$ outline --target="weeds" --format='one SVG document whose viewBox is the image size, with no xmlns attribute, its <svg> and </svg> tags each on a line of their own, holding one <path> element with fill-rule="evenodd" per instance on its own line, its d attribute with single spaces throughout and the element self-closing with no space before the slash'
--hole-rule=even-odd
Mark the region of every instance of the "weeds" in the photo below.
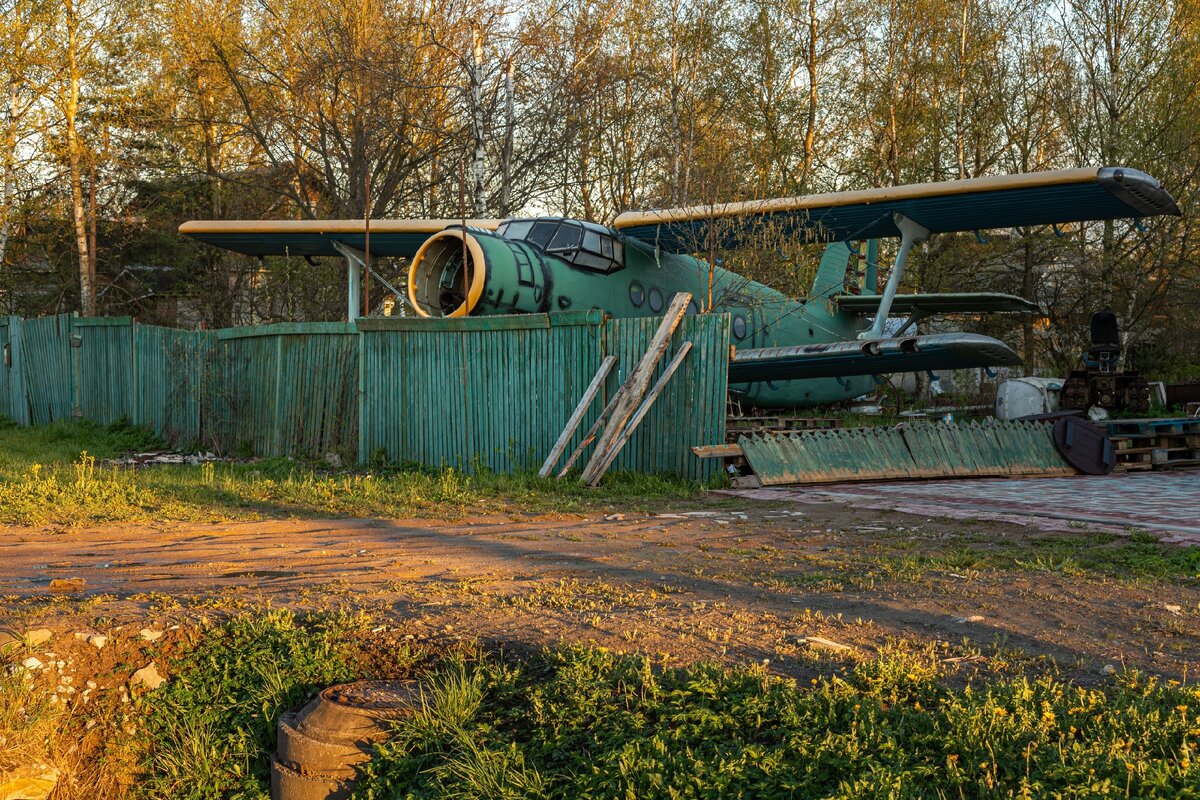
<svg viewBox="0 0 1200 800">
<path fill-rule="evenodd" d="M 892 645 L 877 657 L 833 666 L 822 676 L 801 684 L 766 674 L 760 667 L 730 668 L 705 663 L 669 668 L 665 658 L 619 655 L 600 648 L 570 646 L 515 658 L 460 645 L 440 654 L 380 644 L 366 635 L 364 619 L 339 617 L 305 617 L 272 610 L 240 616 L 197 630 L 190 643 L 162 663 L 171 680 L 155 692 L 133 697 L 139 728 L 103 726 L 116 739 L 103 755 L 135 742 L 141 759 L 133 794 L 149 798 L 263 798 L 269 793 L 268 761 L 277 719 L 329 684 L 378 676 L 414 678 L 421 688 L 416 706 L 365 766 L 355 797 L 364 800 L 391 798 L 706 798 L 729 797 L 921 798 L 928 797 L 1196 798 L 1199 785 L 1200 689 L 1129 672 L 1116 675 L 1099 688 L 1078 687 L 1055 674 L 993 673 L 988 677 L 940 660 L 941 651 Z M 20 676 L 0 674 L 0 733 L 5 741 L 0 769 L 35 759 L 54 760 L 66 743 L 60 712 L 35 704 Z"/>
<path fill-rule="evenodd" d="M 473 666 L 475 681 L 485 689 L 481 706 L 449 735 L 444 728 L 418 736 L 409 722 L 378 753 L 355 797 L 488 797 L 571 798 L 780 797 L 880 798 L 1057 796 L 1062 797 L 1194 797 L 1200 774 L 1195 758 L 1200 691 L 1129 674 L 1104 689 L 1084 689 L 1051 677 L 1017 677 L 955 691 L 945 687 L 945 668 L 929 654 L 894 651 L 803 687 L 750 669 L 724 669 L 711 665 L 665 670 L 648 659 L 613 655 L 602 650 L 572 648 L 548 652 L 514 669 L 488 658 Z"/>
<path fill-rule="evenodd" d="M 275 724 L 280 714 L 324 686 L 354 679 L 352 652 L 348 635 L 359 627 L 354 619 L 336 618 L 298 619 L 290 613 L 277 611 L 254 616 L 241 616 L 206 632 L 200 644 L 180 663 L 173 666 L 170 683 L 144 698 L 144 767 L 147 778 L 140 784 L 144 796 L 171 798 L 266 797 L 269 784 L 269 755 L 275 744 Z"/>
<path fill-rule="evenodd" d="M 0 775 L 20 766 L 41 763 L 48 763 L 61 768 L 63 753 L 58 752 L 59 732 L 62 706 L 50 703 L 50 693 L 33 690 L 34 677 L 21 668 L 0 670 Z"/>
<path fill-rule="evenodd" d="M 519 510 L 524 513 L 578 512 L 620 501 L 625 509 L 650 508 L 663 501 L 688 499 L 703 492 L 702 485 L 665 476 L 611 474 L 599 490 L 588 489 L 575 481 L 554 481 L 529 473 L 502 475 L 480 470 L 469 474 L 457 469 L 397 468 L 386 466 L 369 472 L 335 473 L 288 459 L 266 459 L 250 463 L 208 463 L 198 466 L 162 466 L 146 469 L 105 467 L 97 462 L 121 453 L 162 447 L 148 432 L 124 426 L 102 427 L 82 422 L 62 423 L 31 429 L 7 428 L 0 446 L 0 524 L 77 525 L 107 521 L 189 520 L 206 521 L 283 516 L 461 516 L 474 509 Z"/>
</svg>

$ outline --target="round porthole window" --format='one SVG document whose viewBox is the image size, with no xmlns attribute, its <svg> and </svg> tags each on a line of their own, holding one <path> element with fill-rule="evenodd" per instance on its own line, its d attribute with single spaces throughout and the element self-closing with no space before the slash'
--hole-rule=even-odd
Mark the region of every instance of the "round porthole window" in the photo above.
<svg viewBox="0 0 1200 800">
<path fill-rule="evenodd" d="M 664 306 L 664 302 L 662 292 L 657 288 L 651 288 L 648 296 L 650 309 L 654 312 L 661 312 Z"/>
<path fill-rule="evenodd" d="M 644 288 L 639 282 L 635 281 L 630 283 L 629 292 L 630 301 L 635 308 L 640 308 L 645 300 L 645 293 Z"/>
<path fill-rule="evenodd" d="M 735 337 L 739 340 L 745 339 L 747 332 L 747 324 L 745 318 L 741 316 L 734 316 L 732 323 L 732 330 Z"/>
</svg>

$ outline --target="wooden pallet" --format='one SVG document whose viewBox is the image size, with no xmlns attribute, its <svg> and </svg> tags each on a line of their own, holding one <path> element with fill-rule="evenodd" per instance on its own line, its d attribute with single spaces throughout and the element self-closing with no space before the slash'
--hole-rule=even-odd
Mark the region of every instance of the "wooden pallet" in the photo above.
<svg viewBox="0 0 1200 800">
<path fill-rule="evenodd" d="M 1107 428 L 1114 446 L 1118 465 L 1132 471 L 1140 470 L 1186 468 L 1200 465 L 1200 420 L 1171 418 L 1151 420 L 1114 420 L 1107 423 Z"/>
</svg>

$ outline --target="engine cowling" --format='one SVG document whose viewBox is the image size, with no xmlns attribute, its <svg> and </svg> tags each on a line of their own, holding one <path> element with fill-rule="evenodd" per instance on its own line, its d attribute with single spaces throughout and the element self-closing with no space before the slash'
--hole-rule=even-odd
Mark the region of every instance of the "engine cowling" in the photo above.
<svg viewBox="0 0 1200 800">
<path fill-rule="evenodd" d="M 452 317 L 480 314 L 538 313 L 551 310 L 551 290 L 555 282 L 553 265 L 550 260 L 524 242 L 508 240 L 490 232 L 457 228 L 449 228 L 436 234 L 424 243 L 413 258 L 408 279 L 409 300 L 418 314 L 425 317 Z"/>
<path fill-rule="evenodd" d="M 487 277 L 487 258 L 476 237 L 463 229 L 451 228 L 439 232 L 428 239 L 414 255 L 409 271 L 408 284 L 409 302 L 419 315 L 427 317 L 455 317 L 468 315 L 483 295 Z"/>
</svg>

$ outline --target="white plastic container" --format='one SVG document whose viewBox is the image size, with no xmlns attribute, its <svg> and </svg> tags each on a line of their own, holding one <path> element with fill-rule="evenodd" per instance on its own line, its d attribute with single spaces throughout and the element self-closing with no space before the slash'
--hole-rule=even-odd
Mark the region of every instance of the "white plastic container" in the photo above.
<svg viewBox="0 0 1200 800">
<path fill-rule="evenodd" d="M 1037 414 L 1050 413 L 1059 409 L 1059 395 L 1062 388 L 1063 380 L 1055 378 L 1024 377 L 1001 381 L 997 388 L 995 411 L 996 419 L 1009 420 Z"/>
</svg>

